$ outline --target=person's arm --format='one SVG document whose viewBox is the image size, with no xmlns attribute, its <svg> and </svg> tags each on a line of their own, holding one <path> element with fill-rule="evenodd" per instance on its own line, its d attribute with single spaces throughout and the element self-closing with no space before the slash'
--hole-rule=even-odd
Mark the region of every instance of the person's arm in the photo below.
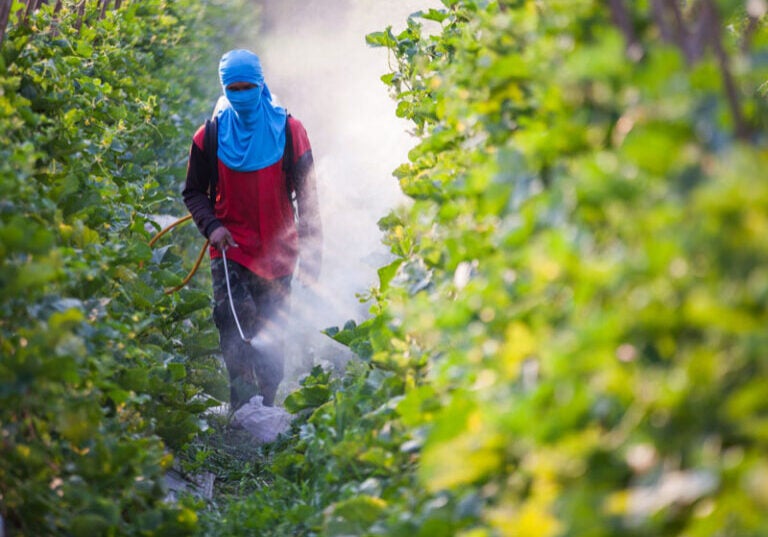
<svg viewBox="0 0 768 537">
<path fill-rule="evenodd" d="M 214 247 L 220 250 L 230 246 L 238 247 L 231 234 L 216 217 L 209 193 L 210 184 L 209 171 L 211 167 L 203 150 L 198 144 L 203 128 L 196 134 L 190 150 L 185 187 L 182 193 L 185 204 L 190 212 L 201 234 L 207 238 Z"/>
<path fill-rule="evenodd" d="M 182 192 L 183 200 L 200 232 L 207 239 L 215 229 L 222 226 L 221 222 L 217 219 L 208 193 L 210 184 L 209 173 L 210 166 L 204 152 L 198 145 L 196 139 L 192 144 L 190 149 L 185 186 Z"/>
<path fill-rule="evenodd" d="M 296 153 L 300 155 L 295 164 L 295 185 L 297 197 L 299 242 L 300 252 L 299 279 L 304 283 L 316 283 L 320 273 L 322 260 L 322 228 L 321 224 L 315 172 L 312 153 L 304 127 L 299 124 L 299 128 L 295 129 L 296 138 L 295 147 L 303 151 Z"/>
</svg>

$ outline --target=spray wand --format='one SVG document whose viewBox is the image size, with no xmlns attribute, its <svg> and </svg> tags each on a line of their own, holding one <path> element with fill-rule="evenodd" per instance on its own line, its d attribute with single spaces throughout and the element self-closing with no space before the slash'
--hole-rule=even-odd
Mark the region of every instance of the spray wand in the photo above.
<svg viewBox="0 0 768 537">
<path fill-rule="evenodd" d="M 223 259 L 223 263 L 224 267 L 226 284 L 229 302 L 232 313 L 239 333 L 242 340 L 249 343 L 252 341 L 246 338 L 241 327 L 235 308 L 230 285 L 230 281 L 227 263 L 226 252 L 226 248 L 222 248 L 221 251 Z"/>
<path fill-rule="evenodd" d="M 263 350 L 274 343 L 268 334 L 264 333 L 250 339 L 246 338 L 239 320 L 234 304 L 231 288 L 225 248 L 221 250 L 222 253 L 229 304 L 240 336 L 242 340 L 258 350 Z M 170 294 L 179 290 L 187 284 L 198 269 L 210 241 L 206 240 L 191 271 L 178 286 L 165 290 L 165 294 Z M 175 227 L 191 219 L 191 214 L 177 220 L 156 234 L 149 243 L 150 248 L 154 245 L 158 239 Z"/>
</svg>

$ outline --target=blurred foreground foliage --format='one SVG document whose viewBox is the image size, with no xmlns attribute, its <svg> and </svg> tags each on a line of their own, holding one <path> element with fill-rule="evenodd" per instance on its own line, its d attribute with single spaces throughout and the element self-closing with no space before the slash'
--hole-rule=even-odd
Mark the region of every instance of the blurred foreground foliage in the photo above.
<svg viewBox="0 0 768 537">
<path fill-rule="evenodd" d="M 647 2 L 443 0 L 444 7 L 413 14 L 403 32 L 382 31 L 368 35 L 369 44 L 389 48 L 396 65 L 382 80 L 391 87 L 400 116 L 412 120 L 421 141 L 395 174 L 414 203 L 381 220 L 395 258 L 379 271 L 381 284 L 371 292 L 372 318 L 361 325 L 328 332 L 361 355 L 342 379 L 327 379 L 317 370 L 293 402 L 312 413 L 296 423 L 293 438 L 267 449 L 269 486 L 206 517 L 209 535 L 359 535 L 496 537 L 615 536 L 755 537 L 768 535 L 768 329 L 768 154 L 766 142 L 768 47 L 764 1 Z"/>
<path fill-rule="evenodd" d="M 18 20 L 25 7 L 16 0 L 0 54 L 0 351 L 0 518 L 7 536 L 187 535 L 193 531 L 198 516 L 189 506 L 164 504 L 163 474 L 181 448 L 201 429 L 200 413 L 215 402 L 218 363 L 211 355 L 218 341 L 209 321 L 208 289 L 194 286 L 170 297 L 162 289 L 179 282 L 191 263 L 177 246 L 200 241 L 193 232 L 181 233 L 152 252 L 146 242 L 159 227 L 156 215 L 179 210 L 178 189 L 184 173 L 191 132 L 208 113 L 217 87 L 213 48 L 219 23 L 230 31 L 235 24 L 215 1 L 147 0 L 129 2 L 100 16 L 98 2 L 87 2 L 80 27 L 77 1 L 64 1 L 59 11 L 45 4 L 25 20 Z"/>
</svg>

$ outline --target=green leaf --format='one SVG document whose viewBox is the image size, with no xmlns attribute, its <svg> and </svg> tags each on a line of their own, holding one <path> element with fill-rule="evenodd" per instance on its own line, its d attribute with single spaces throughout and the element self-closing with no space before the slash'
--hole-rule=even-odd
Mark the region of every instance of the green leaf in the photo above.
<svg viewBox="0 0 768 537">
<path fill-rule="evenodd" d="M 431 8 L 427 11 L 418 11 L 415 15 L 423 19 L 435 21 L 441 23 L 449 16 L 447 12 L 443 10 L 433 9 L 435 8 Z"/>
<path fill-rule="evenodd" d="M 314 385 L 305 387 L 293 392 L 285 399 L 284 404 L 285 408 L 291 413 L 296 413 L 302 410 L 310 408 L 315 408 L 327 402 L 331 396 L 331 391 L 329 387 L 324 385 Z"/>
<path fill-rule="evenodd" d="M 146 392 L 149 386 L 149 374 L 146 368 L 142 367 L 126 369 L 121 376 L 121 385 L 130 390 L 137 392 Z"/>
<path fill-rule="evenodd" d="M 167 367 L 170 373 L 171 379 L 173 381 L 178 381 L 184 379 L 187 375 L 186 365 L 179 363 L 168 363 Z"/>
<path fill-rule="evenodd" d="M 78 55 L 88 58 L 92 56 L 94 52 L 94 48 L 88 43 L 83 40 L 78 40 L 75 48 Z"/>
<path fill-rule="evenodd" d="M 328 535 L 339 536 L 353 534 L 358 534 L 378 519 L 387 506 L 386 502 L 379 498 L 363 495 L 333 504 L 326 515 L 325 530 Z"/>
<path fill-rule="evenodd" d="M 403 259 L 398 259 L 387 265 L 378 269 L 379 283 L 379 290 L 383 292 L 387 290 L 391 281 L 394 277 L 396 275 L 397 271 L 403 262 Z"/>
<path fill-rule="evenodd" d="M 365 40 L 368 45 L 375 47 L 390 47 L 395 41 L 392 35 L 390 30 L 380 32 L 374 32 L 370 33 L 365 36 Z"/>
<path fill-rule="evenodd" d="M 434 412 L 440 408 L 440 404 L 434 387 L 427 385 L 423 385 L 409 391 L 406 394 L 397 404 L 396 409 L 402 420 L 409 427 L 414 427 L 424 423 L 430 422 L 434 416 Z"/>
</svg>

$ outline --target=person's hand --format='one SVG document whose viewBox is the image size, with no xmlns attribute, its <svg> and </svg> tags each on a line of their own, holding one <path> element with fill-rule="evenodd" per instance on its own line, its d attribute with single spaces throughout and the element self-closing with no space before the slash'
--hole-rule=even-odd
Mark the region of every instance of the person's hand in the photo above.
<svg viewBox="0 0 768 537">
<path fill-rule="evenodd" d="M 209 240 L 212 246 L 222 251 L 231 246 L 236 247 L 238 246 L 234 240 L 231 234 L 224 226 L 220 226 L 213 231 L 209 236 Z"/>
</svg>

